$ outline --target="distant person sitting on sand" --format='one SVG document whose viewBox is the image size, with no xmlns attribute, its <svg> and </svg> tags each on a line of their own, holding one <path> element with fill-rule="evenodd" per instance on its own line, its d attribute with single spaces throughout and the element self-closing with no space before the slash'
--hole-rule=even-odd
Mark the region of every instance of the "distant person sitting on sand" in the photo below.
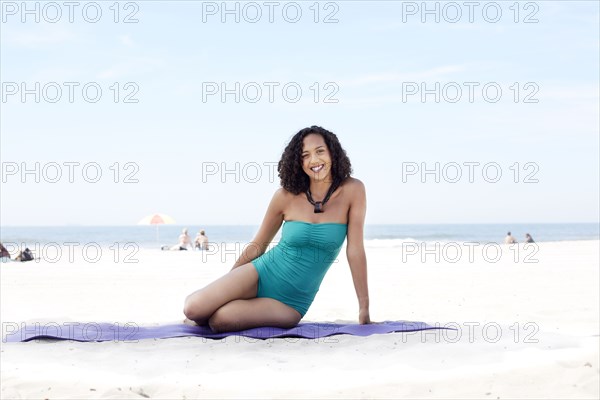
<svg viewBox="0 0 600 400">
<path fill-rule="evenodd" d="M 33 254 L 29 248 L 25 248 L 25 250 L 20 252 L 19 253 L 15 259 L 15 261 L 25 262 L 34 260 Z"/>
<path fill-rule="evenodd" d="M 208 250 L 208 239 L 206 235 L 204 230 L 200 230 L 197 235 L 194 242 L 194 247 L 199 250 Z"/>
<path fill-rule="evenodd" d="M 517 242 L 515 238 L 511 235 L 511 232 L 508 232 L 506 238 L 505 236 L 504 243 L 507 244 L 516 244 Z"/>
<path fill-rule="evenodd" d="M 175 251 L 184 250 L 188 250 L 188 246 L 192 248 L 192 242 L 190 236 L 189 236 L 187 228 L 183 228 L 182 233 L 179 237 L 179 243 L 169 248 L 168 246 L 164 246 L 160 249 L 165 250 L 170 250 Z"/>
<path fill-rule="evenodd" d="M 6 248 L 0 242 L 0 258 L 4 258 L 6 257 L 10 258 L 10 254 Z"/>
<path fill-rule="evenodd" d="M 525 238 L 525 243 L 535 243 L 532 237 L 529 233 L 526 233 Z"/>
<path fill-rule="evenodd" d="M 10 255 L 10 254 L 6 248 L 0 242 L 0 260 L 3 262 L 7 262 L 11 260 Z"/>
</svg>

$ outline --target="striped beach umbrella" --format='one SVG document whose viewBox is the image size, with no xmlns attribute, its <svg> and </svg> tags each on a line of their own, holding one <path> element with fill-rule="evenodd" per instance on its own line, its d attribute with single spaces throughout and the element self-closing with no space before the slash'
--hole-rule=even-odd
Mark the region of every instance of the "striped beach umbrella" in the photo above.
<svg viewBox="0 0 600 400">
<path fill-rule="evenodd" d="M 138 223 L 138 225 L 156 225 L 156 237 L 157 243 L 159 240 L 159 224 L 174 224 L 175 220 L 171 217 L 167 215 L 158 213 L 156 214 L 152 214 L 145 217 L 141 219 Z"/>
</svg>

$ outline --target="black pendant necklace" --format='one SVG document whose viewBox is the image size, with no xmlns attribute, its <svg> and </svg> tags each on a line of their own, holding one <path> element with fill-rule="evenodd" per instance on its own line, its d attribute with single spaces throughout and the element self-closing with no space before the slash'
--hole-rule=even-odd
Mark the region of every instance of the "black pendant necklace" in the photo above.
<svg viewBox="0 0 600 400">
<path fill-rule="evenodd" d="M 323 201 L 315 202 L 312 197 L 312 195 L 310 191 L 310 187 L 306 192 L 306 195 L 308 200 L 314 207 L 314 213 L 323 213 L 323 206 L 326 204 L 330 197 L 332 193 L 336 190 L 339 185 L 335 183 L 333 183 L 330 187 Z"/>
</svg>

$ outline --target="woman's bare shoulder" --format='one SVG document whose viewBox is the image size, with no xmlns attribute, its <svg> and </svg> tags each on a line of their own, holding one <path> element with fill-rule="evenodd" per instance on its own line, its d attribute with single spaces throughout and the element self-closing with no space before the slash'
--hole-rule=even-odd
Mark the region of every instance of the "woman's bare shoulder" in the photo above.
<svg viewBox="0 0 600 400">
<path fill-rule="evenodd" d="M 271 202 L 275 205 L 278 210 L 283 211 L 286 205 L 290 203 L 294 197 L 294 194 L 290 192 L 282 187 L 280 187 L 273 194 Z"/>
<path fill-rule="evenodd" d="M 348 177 L 345 181 L 344 183 L 346 184 L 357 185 L 364 185 L 362 181 L 357 178 L 353 177 Z"/>
<path fill-rule="evenodd" d="M 275 198 L 276 198 L 280 200 L 287 201 L 295 196 L 295 195 L 284 188 L 283 187 L 279 187 L 275 192 L 273 196 Z"/>
<path fill-rule="evenodd" d="M 347 191 L 354 195 L 364 193 L 365 189 L 365 187 L 364 183 L 360 180 L 356 178 L 352 177 L 348 177 L 345 181 L 343 186 L 349 190 Z"/>
</svg>

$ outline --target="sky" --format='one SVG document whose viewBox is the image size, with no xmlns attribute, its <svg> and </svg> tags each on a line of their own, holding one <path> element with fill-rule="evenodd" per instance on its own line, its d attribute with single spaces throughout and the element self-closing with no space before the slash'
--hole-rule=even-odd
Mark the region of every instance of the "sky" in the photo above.
<svg viewBox="0 0 600 400">
<path fill-rule="evenodd" d="M 180 224 L 223 225 L 260 224 L 272 195 L 279 187 L 276 166 L 289 139 L 302 128 L 316 124 L 336 133 L 352 163 L 354 177 L 364 182 L 367 193 L 367 224 L 597 222 L 599 218 L 599 18 L 598 1 L 477 2 L 471 9 L 463 2 L 340 1 L 252 2 L 146 1 L 120 2 L 1 2 L 0 36 L 0 162 L 0 219 L 3 226 L 62 225 L 134 225 L 147 214 L 166 213 Z"/>
</svg>

